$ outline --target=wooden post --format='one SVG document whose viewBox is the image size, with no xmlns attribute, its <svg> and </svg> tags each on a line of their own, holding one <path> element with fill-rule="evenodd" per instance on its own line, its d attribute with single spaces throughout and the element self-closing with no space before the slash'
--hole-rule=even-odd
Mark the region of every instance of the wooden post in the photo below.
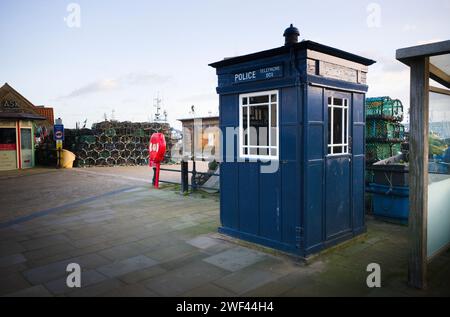
<svg viewBox="0 0 450 317">
<path fill-rule="evenodd" d="M 410 250 L 408 279 L 410 286 L 421 289 L 425 289 L 427 285 L 427 224 L 428 202 L 428 161 L 429 113 L 429 57 L 414 58 L 410 63 L 411 73 L 410 100 L 410 149 L 409 160 L 410 164 L 409 173 L 409 201 L 410 205 L 409 222 L 409 232 Z"/>
</svg>

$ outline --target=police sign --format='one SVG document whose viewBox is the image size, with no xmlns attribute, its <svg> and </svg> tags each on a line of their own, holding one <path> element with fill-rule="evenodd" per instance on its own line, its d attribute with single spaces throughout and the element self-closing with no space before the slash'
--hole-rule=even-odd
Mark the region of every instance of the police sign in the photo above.
<svg viewBox="0 0 450 317">
<path fill-rule="evenodd" d="M 63 141 L 64 139 L 64 125 L 54 125 L 54 140 L 56 141 L 60 140 Z"/>
<path fill-rule="evenodd" d="M 250 70 L 245 72 L 235 73 L 234 76 L 234 83 L 238 83 L 270 79 L 280 77 L 284 76 L 283 75 L 283 70 L 281 65 L 276 65 L 278 66 L 273 66 L 260 68 L 255 70 Z"/>
</svg>

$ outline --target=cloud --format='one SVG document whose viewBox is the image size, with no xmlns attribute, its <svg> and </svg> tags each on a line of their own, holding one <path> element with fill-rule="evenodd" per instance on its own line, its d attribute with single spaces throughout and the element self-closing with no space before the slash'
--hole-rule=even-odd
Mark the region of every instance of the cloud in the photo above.
<svg viewBox="0 0 450 317">
<path fill-rule="evenodd" d="M 206 93 L 204 94 L 197 94 L 185 97 L 178 100 L 180 102 L 189 102 L 193 103 L 198 102 L 213 102 L 214 104 L 218 103 L 218 95 L 215 93 Z"/>
<path fill-rule="evenodd" d="M 363 51 L 360 55 L 369 57 L 370 58 L 376 61 L 376 64 L 372 67 L 375 68 L 381 68 L 383 71 L 388 72 L 400 72 L 404 71 L 408 69 L 409 68 L 395 58 L 394 54 L 391 56 L 387 56 L 376 50 L 370 50 L 368 51 Z"/>
<path fill-rule="evenodd" d="M 81 87 L 74 90 L 66 95 L 65 95 L 57 99 L 66 99 L 75 98 L 87 95 L 94 94 L 102 92 L 119 90 L 130 86 L 139 86 L 151 84 L 162 84 L 167 82 L 171 79 L 169 77 L 153 73 L 130 73 L 114 79 L 103 79 L 93 82 L 87 84 Z"/>
<path fill-rule="evenodd" d="M 417 26 L 415 25 L 409 24 L 405 24 L 402 29 L 403 32 L 409 32 L 417 30 Z"/>
<path fill-rule="evenodd" d="M 426 40 L 422 40 L 417 42 L 417 45 L 422 45 L 434 43 L 443 41 L 445 41 L 439 38 L 432 38 L 434 39 Z"/>
</svg>

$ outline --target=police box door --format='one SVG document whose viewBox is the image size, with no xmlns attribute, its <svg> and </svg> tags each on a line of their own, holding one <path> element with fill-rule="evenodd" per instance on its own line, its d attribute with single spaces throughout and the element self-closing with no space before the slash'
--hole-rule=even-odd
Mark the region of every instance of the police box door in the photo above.
<svg viewBox="0 0 450 317">
<path fill-rule="evenodd" d="M 326 186 L 325 197 L 325 230 L 326 240 L 330 240 L 336 238 L 345 233 L 351 231 L 352 224 L 351 199 L 351 168 L 352 164 L 351 145 L 351 94 L 337 91 L 327 90 L 324 98 L 326 119 L 327 120 L 326 141 L 327 146 L 325 164 L 326 164 L 325 177 Z"/>
</svg>

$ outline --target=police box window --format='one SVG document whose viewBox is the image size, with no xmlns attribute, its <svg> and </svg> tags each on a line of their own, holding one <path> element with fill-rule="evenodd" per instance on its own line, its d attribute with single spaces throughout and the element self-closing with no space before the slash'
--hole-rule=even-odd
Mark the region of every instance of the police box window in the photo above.
<svg viewBox="0 0 450 317">
<path fill-rule="evenodd" d="M 277 159 L 279 150 L 278 147 L 278 91 L 267 91 L 263 92 L 244 94 L 240 95 L 240 125 L 239 129 L 240 149 L 240 156 L 244 158 L 254 158 Z"/>
<path fill-rule="evenodd" d="M 349 152 L 348 140 L 349 140 L 348 132 L 348 128 L 349 104 L 347 99 L 330 97 L 328 99 L 328 154 L 333 155 L 348 154 Z"/>
</svg>

